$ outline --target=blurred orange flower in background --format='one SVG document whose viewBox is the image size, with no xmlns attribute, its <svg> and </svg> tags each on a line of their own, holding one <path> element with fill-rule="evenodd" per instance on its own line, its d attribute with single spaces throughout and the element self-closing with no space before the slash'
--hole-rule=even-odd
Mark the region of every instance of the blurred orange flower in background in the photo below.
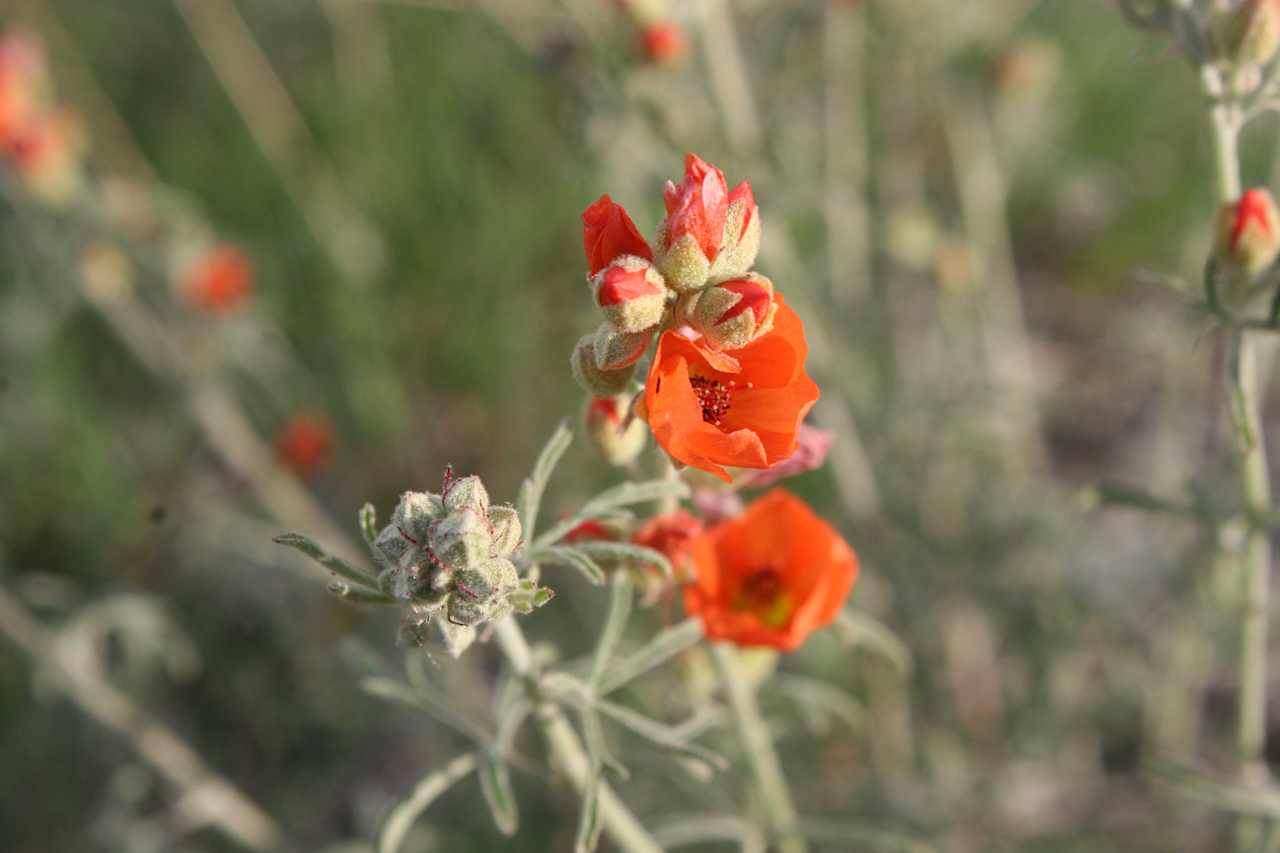
<svg viewBox="0 0 1280 853">
<path fill-rule="evenodd" d="M 676 571 L 676 579 L 683 579 L 684 567 L 689 565 L 689 549 L 693 540 L 704 532 L 704 526 L 701 520 L 683 509 L 656 515 L 639 528 L 630 538 L 633 543 L 658 551 L 669 559 Z"/>
<path fill-rule="evenodd" d="M 317 415 L 302 415 L 291 419 L 277 437 L 276 446 L 278 459 L 286 467 L 303 476 L 310 476 L 327 462 L 333 445 L 334 437 L 332 428 L 327 420 Z"/>
<path fill-rule="evenodd" d="M 642 50 L 647 60 L 653 63 L 663 65 L 678 62 L 687 54 L 688 44 L 683 30 L 673 21 L 661 21 L 644 27 L 640 35 Z"/>
<path fill-rule="evenodd" d="M 831 623 L 842 607 L 857 577 L 859 565 L 855 552 L 833 528 L 815 514 L 803 501 L 783 489 L 775 489 L 751 504 L 743 514 L 720 524 L 689 544 L 697 578 L 684 589 L 685 611 L 702 619 L 708 639 L 727 641 L 743 646 L 765 646 L 788 652 L 796 650 L 813 631 Z"/>
<path fill-rule="evenodd" d="M 223 245 L 214 248 L 197 258 L 186 271 L 181 286 L 188 298 L 199 307 L 214 312 L 228 312 L 241 306 L 253 292 L 253 271 L 251 263 L 245 252 L 237 246 Z"/>
<path fill-rule="evenodd" d="M 723 466 L 765 469 L 787 458 L 796 450 L 798 427 L 819 397 L 819 389 L 803 368 L 808 350 L 800 318 L 778 296 L 778 310 L 773 330 L 730 355 L 669 330 L 663 333 L 645 387 L 646 416 L 656 440 L 674 459 L 729 481 L 731 477 Z"/>
</svg>

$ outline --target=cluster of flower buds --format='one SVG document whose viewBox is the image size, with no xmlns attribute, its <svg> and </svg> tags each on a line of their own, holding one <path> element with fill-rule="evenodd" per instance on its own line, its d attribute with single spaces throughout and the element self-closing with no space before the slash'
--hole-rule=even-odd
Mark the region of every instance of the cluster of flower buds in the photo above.
<svg viewBox="0 0 1280 853">
<path fill-rule="evenodd" d="M 675 459 L 729 479 L 724 466 L 764 469 L 788 457 L 796 449 L 796 430 L 819 393 L 803 369 L 807 350 L 801 320 L 785 305 L 769 279 L 752 270 L 761 242 L 761 218 L 750 183 L 743 182 L 730 191 L 722 170 L 689 153 L 681 183 L 668 182 L 664 191 L 665 215 L 652 246 L 641 235 L 625 209 L 605 194 L 582 213 L 590 292 L 605 318 L 599 329 L 577 342 L 571 362 L 578 382 L 595 398 L 619 398 L 631 389 L 634 369 L 657 335 L 660 341 L 646 381 L 644 401 L 627 409 L 646 419 L 660 445 Z"/>
<path fill-rule="evenodd" d="M 688 52 L 688 43 L 683 29 L 673 20 L 667 0 L 619 0 L 619 6 L 637 31 L 640 51 L 647 61 L 656 65 L 672 65 L 681 62 Z"/>
<path fill-rule="evenodd" d="M 1280 252 L 1280 218 L 1274 198 L 1268 190 L 1255 188 L 1247 191 L 1236 201 L 1222 206 L 1218 215 L 1216 253 L 1219 263 L 1228 274 L 1251 280 L 1255 279 L 1272 266 Z"/>
<path fill-rule="evenodd" d="M 83 188 L 83 157 L 87 141 L 80 120 L 72 111 L 54 102 L 44 49 L 40 41 L 26 32 L 10 31 L 0 37 L 0 156 L 11 167 L 34 197 L 51 206 L 61 206 L 70 202 Z"/>
<path fill-rule="evenodd" d="M 512 506 L 491 504 L 488 493 L 478 476 L 455 478 L 447 470 L 441 494 L 408 491 L 401 497 L 390 522 L 378 535 L 374 543 L 384 570 L 380 585 L 396 597 L 410 603 L 410 612 L 404 626 L 404 637 L 417 644 L 425 643 L 428 626 L 435 621 L 452 655 L 459 655 L 475 639 L 477 626 L 498 620 L 512 611 L 527 613 L 551 600 L 552 592 L 529 579 L 521 579 L 511 557 L 521 543 L 522 529 L 517 512 Z"/>
</svg>

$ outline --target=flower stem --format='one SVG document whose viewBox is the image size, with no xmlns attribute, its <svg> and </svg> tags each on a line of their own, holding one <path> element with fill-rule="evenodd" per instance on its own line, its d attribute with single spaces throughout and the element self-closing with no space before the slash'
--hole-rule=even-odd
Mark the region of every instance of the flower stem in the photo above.
<svg viewBox="0 0 1280 853">
<path fill-rule="evenodd" d="M 499 646 L 517 676 L 526 684 L 532 698 L 537 704 L 536 718 L 546 741 L 554 764 L 568 777 L 580 796 L 584 794 L 592 777 L 591 763 L 577 735 L 559 707 L 537 695 L 535 686 L 540 675 L 540 668 L 521 629 L 513 618 L 509 616 L 496 624 L 495 635 Z M 604 830 L 619 850 L 629 853 L 662 853 L 662 848 L 605 782 L 601 781 L 597 794 L 601 820 Z"/>
<path fill-rule="evenodd" d="M 1236 731 L 1236 752 L 1241 783 L 1254 784 L 1266 781 L 1265 757 L 1267 657 L 1267 622 L 1271 552 L 1268 531 L 1257 522 L 1270 516 L 1271 495 L 1261 412 L 1261 396 L 1255 343 L 1244 329 L 1234 329 L 1229 342 L 1229 371 L 1230 409 L 1235 429 L 1235 449 L 1244 511 L 1250 523 L 1243 556 L 1243 609 L 1238 651 L 1239 697 Z M 1208 64 L 1200 70 L 1206 94 L 1215 99 L 1210 109 L 1219 202 L 1224 205 L 1236 201 L 1242 192 L 1237 140 L 1243 123 L 1240 108 L 1234 99 L 1224 98 L 1221 74 Z M 1256 850 L 1260 844 L 1262 827 L 1256 818 L 1241 816 L 1236 824 L 1236 850 Z"/>
<path fill-rule="evenodd" d="M 746 675 L 741 672 L 737 651 L 730 644 L 716 643 L 711 645 L 711 654 L 741 734 L 747 757 L 758 786 L 771 832 L 781 853 L 806 853 L 807 845 L 797 828 L 797 813 L 768 727 L 757 704 L 755 692 Z"/>
</svg>

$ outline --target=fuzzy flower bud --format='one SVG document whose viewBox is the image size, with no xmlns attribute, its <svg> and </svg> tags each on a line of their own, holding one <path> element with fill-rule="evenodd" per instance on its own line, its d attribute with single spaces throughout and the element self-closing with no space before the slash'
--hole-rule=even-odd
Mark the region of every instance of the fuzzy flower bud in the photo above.
<svg viewBox="0 0 1280 853">
<path fill-rule="evenodd" d="M 507 597 L 518 590 L 519 580 L 515 567 L 509 560 L 498 558 L 459 570 L 453 575 L 454 591 L 448 603 L 448 620 L 457 625 L 472 626 L 491 619 L 507 605 Z"/>
<path fill-rule="evenodd" d="M 758 274 L 752 273 L 742 278 L 729 281 L 683 297 L 678 310 L 681 318 L 704 336 L 708 345 L 718 350 L 736 350 L 745 346 L 772 329 L 777 307 L 770 280 Z"/>
<path fill-rule="evenodd" d="M 624 255 L 615 259 L 606 267 L 589 279 L 594 298 L 610 325 L 622 332 L 639 332 L 653 327 L 661 321 L 666 305 L 666 287 L 664 279 L 650 261 L 636 255 Z"/>
<path fill-rule="evenodd" d="M 463 509 L 447 515 L 434 526 L 430 539 L 431 550 L 446 566 L 455 569 L 473 565 L 488 558 L 492 548 L 492 540 L 486 515 L 482 515 L 471 509 Z"/>
<path fill-rule="evenodd" d="M 488 515 L 490 508 L 490 499 L 487 491 L 479 477 L 473 475 L 451 480 L 444 489 L 443 502 L 446 513 L 450 514 L 470 510 L 483 517 Z"/>
<path fill-rule="evenodd" d="M 634 370 L 634 358 L 631 365 L 617 369 L 604 369 L 598 363 L 596 353 L 596 335 L 592 334 L 581 338 L 575 348 L 571 360 L 574 378 L 584 390 L 595 396 L 610 396 L 621 393 L 630 386 Z M 637 352 L 636 359 L 640 358 Z"/>
<path fill-rule="evenodd" d="M 1250 278 L 1254 278 L 1271 266 L 1280 251 L 1280 219 L 1273 196 L 1265 189 L 1250 189 L 1235 203 L 1224 205 L 1219 212 L 1217 253 L 1221 262 L 1230 269 L 1241 271 Z"/>
<path fill-rule="evenodd" d="M 593 345 L 593 353 L 596 365 L 606 370 L 616 370 L 632 366 L 641 358 L 653 337 L 654 329 L 633 333 L 621 332 L 604 323 L 595 333 Z"/>
<path fill-rule="evenodd" d="M 403 534 L 402 538 L 406 537 L 419 543 L 426 543 L 430 532 L 430 526 L 444 515 L 444 505 L 439 495 L 426 492 L 411 492 L 403 494 L 392 515 L 390 529 Z"/>
<path fill-rule="evenodd" d="M 658 266 L 670 287 L 678 292 L 686 292 L 704 286 L 712 265 L 718 255 L 723 237 L 728 204 L 728 190 L 724 175 L 719 169 L 693 154 L 687 154 L 685 165 L 685 176 L 679 186 L 669 181 L 663 191 L 667 215 L 659 229 Z"/>
<path fill-rule="evenodd" d="M 1220 30 L 1222 44 L 1227 58 L 1242 66 L 1262 66 L 1272 60 L 1280 47 L 1280 0 L 1243 0 L 1227 13 Z"/>
<path fill-rule="evenodd" d="M 759 250 L 762 234 L 762 227 L 758 209 L 750 183 L 744 181 L 729 194 L 727 210 L 721 248 L 710 270 L 711 278 L 718 280 L 740 277 L 749 271 L 753 265 Z"/>
<path fill-rule="evenodd" d="M 414 563 L 420 553 L 415 545 L 406 538 L 394 523 L 385 527 L 378 535 L 375 541 L 375 548 L 390 568 L 403 570 Z"/>
<path fill-rule="evenodd" d="M 631 398 L 625 395 L 610 397 L 597 397 L 589 400 L 584 413 L 586 431 L 593 446 L 606 463 L 615 466 L 625 466 L 634 461 L 644 449 L 648 432 L 647 424 L 639 417 L 626 418 Z"/>
<path fill-rule="evenodd" d="M 492 532 L 492 556 L 508 558 L 520 544 L 523 532 L 521 523 L 517 512 L 514 507 L 504 505 L 492 507 L 489 513 L 489 521 Z"/>
<path fill-rule="evenodd" d="M 584 247 L 590 275 L 594 275 L 607 266 L 616 258 L 625 255 L 637 256 L 652 261 L 653 253 L 625 209 L 605 194 L 583 212 L 582 217 L 584 228 Z"/>
</svg>

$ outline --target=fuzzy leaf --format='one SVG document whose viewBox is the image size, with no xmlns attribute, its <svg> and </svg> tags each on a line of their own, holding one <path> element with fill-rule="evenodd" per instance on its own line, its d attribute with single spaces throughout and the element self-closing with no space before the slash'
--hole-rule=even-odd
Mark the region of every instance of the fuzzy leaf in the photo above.
<svg viewBox="0 0 1280 853">
<path fill-rule="evenodd" d="M 425 776 L 406 797 L 395 804 L 384 817 L 377 832 L 374 845 L 376 853 L 397 853 L 413 824 L 427 808 L 453 785 L 477 768 L 475 755 L 465 754 L 454 759 L 444 767 Z"/>
<path fill-rule="evenodd" d="M 327 552 L 309 537 L 295 533 L 284 533 L 273 538 L 273 542 L 290 547 L 308 556 L 330 572 L 362 585 L 378 585 L 376 576 L 352 566 L 340 558 Z"/>
<path fill-rule="evenodd" d="M 611 581 L 609 609 L 595 651 L 588 683 L 592 692 L 596 692 L 602 681 L 606 668 L 611 660 L 625 629 L 632 609 L 633 583 L 628 572 L 616 572 Z"/>
<path fill-rule="evenodd" d="M 836 625 L 848 645 L 864 645 L 869 650 L 875 652 L 888 661 L 895 669 L 904 674 L 912 670 L 912 660 L 910 652 L 904 643 L 885 625 L 867 614 L 851 609 L 846 609 L 837 616 Z"/>
<path fill-rule="evenodd" d="M 505 836 L 510 837 L 514 835 L 518 827 L 518 809 L 510 780 L 509 767 L 494 752 L 486 752 L 481 756 L 480 778 L 483 795 L 499 832 Z"/>
<path fill-rule="evenodd" d="M 376 555 L 378 551 L 375 544 L 379 532 L 377 528 L 376 509 L 372 503 L 367 502 L 359 509 L 358 518 L 362 536 L 370 549 Z"/>
<path fill-rule="evenodd" d="M 340 581 L 332 581 L 327 586 L 327 591 L 337 597 L 354 603 L 371 604 L 397 604 L 399 600 L 384 593 L 362 587 L 354 587 L 347 583 Z"/>
<path fill-rule="evenodd" d="M 777 673 L 770 680 L 770 694 L 784 696 L 801 705 L 815 709 L 826 715 L 844 721 L 855 733 L 861 730 L 864 714 L 861 704 L 838 688 L 819 680 L 787 673 Z"/>
<path fill-rule="evenodd" d="M 566 422 L 562 421 L 542 449 L 529 477 L 522 484 L 517 501 L 517 511 L 523 528 L 525 539 L 532 542 L 542 497 L 549 479 L 560 459 L 571 443 L 573 435 Z"/>
<path fill-rule="evenodd" d="M 531 556 L 534 561 L 541 564 L 549 563 L 563 565 L 576 569 L 593 585 L 599 586 L 605 584 L 606 576 L 604 570 L 593 560 L 576 546 L 549 546 L 535 549 Z"/>
<path fill-rule="evenodd" d="M 361 689 L 373 696 L 405 704 L 425 712 L 443 724 L 480 743 L 488 743 L 492 738 L 483 728 L 468 717 L 428 691 L 390 678 L 372 676 L 361 679 L 360 684 Z"/>
<path fill-rule="evenodd" d="M 674 728 L 617 703 L 601 700 L 594 704 L 601 714 L 609 717 L 634 733 L 656 744 L 677 752 L 683 753 L 710 763 L 719 770 L 726 770 L 730 763 L 720 754 L 683 739 L 679 728 Z"/>
<path fill-rule="evenodd" d="M 625 482 L 606 490 L 590 500 L 574 515 L 556 524 L 545 533 L 533 540 L 535 546 L 548 545 L 558 541 L 582 522 L 598 518 L 621 507 L 639 503 L 647 503 L 670 497 L 687 498 L 690 494 L 688 486 L 681 482 L 660 479 L 637 483 Z"/>
<path fill-rule="evenodd" d="M 659 633 L 648 644 L 611 666 L 600 686 L 599 695 L 604 696 L 660 665 L 670 658 L 697 644 L 704 637 L 704 629 L 700 619 L 690 618 Z"/>
<path fill-rule="evenodd" d="M 644 546 L 627 543 L 589 540 L 573 544 L 579 551 L 597 560 L 614 561 L 630 560 L 646 565 L 654 565 L 665 578 L 671 579 L 674 574 L 673 568 L 668 558 L 660 552 Z"/>
</svg>

